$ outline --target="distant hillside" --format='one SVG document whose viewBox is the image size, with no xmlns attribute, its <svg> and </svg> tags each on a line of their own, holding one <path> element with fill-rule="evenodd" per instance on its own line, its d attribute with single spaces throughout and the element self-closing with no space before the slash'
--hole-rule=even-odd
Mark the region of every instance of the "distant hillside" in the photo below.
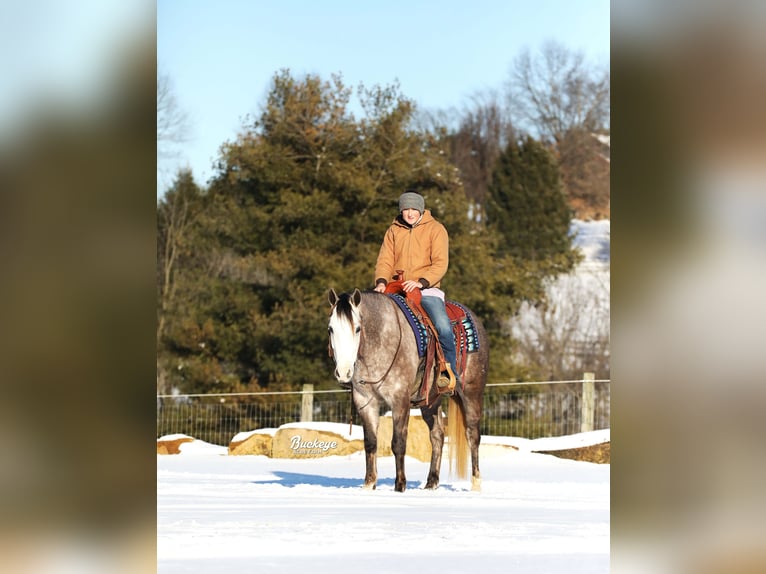
<svg viewBox="0 0 766 574">
<path fill-rule="evenodd" d="M 525 303 L 518 314 L 511 322 L 511 329 L 515 342 L 513 351 L 517 361 L 526 366 L 539 376 L 553 380 L 559 379 L 578 378 L 586 371 L 595 372 L 598 378 L 609 378 L 610 338 L 610 220 L 590 221 L 573 220 L 570 229 L 574 237 L 573 244 L 583 252 L 584 259 L 572 273 L 556 277 L 547 286 L 548 305 L 533 306 Z"/>
<path fill-rule="evenodd" d="M 573 220 L 570 227 L 570 233 L 574 236 L 573 245 L 581 250 L 585 256 L 585 260 L 581 263 L 581 267 L 595 268 L 608 270 L 610 262 L 610 220 L 606 219 L 595 221 L 591 221 Z"/>
</svg>

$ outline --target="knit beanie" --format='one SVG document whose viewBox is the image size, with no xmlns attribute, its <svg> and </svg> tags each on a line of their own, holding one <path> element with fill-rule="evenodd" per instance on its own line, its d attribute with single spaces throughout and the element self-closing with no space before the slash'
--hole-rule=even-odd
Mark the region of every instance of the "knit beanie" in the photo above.
<svg viewBox="0 0 766 574">
<path fill-rule="evenodd" d="M 425 200 L 420 194 L 411 191 L 407 191 L 400 196 L 399 201 L 399 211 L 401 212 L 406 209 L 416 209 L 423 215 L 425 208 Z"/>
</svg>

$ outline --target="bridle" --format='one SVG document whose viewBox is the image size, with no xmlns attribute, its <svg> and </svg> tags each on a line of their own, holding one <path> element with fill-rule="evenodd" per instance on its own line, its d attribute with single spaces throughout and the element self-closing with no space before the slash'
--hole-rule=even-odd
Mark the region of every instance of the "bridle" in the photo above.
<svg viewBox="0 0 766 574">
<path fill-rule="evenodd" d="M 395 353 L 387 369 L 383 375 L 374 382 L 370 382 L 359 379 L 359 384 L 375 385 L 379 384 L 388 376 L 396 362 L 401 346 L 403 336 L 401 327 L 399 330 L 399 337 Z M 361 312 L 360 314 L 360 335 L 359 344 L 357 352 L 357 361 L 363 365 L 364 365 L 364 358 L 361 352 L 365 339 L 365 330 L 363 321 L 361 319 Z M 328 342 L 329 355 L 334 358 L 333 351 L 331 343 Z M 394 302 L 389 300 L 391 305 L 395 305 Z M 331 316 L 335 311 L 334 307 L 331 312 Z M 353 322 L 351 327 L 355 327 Z"/>
</svg>

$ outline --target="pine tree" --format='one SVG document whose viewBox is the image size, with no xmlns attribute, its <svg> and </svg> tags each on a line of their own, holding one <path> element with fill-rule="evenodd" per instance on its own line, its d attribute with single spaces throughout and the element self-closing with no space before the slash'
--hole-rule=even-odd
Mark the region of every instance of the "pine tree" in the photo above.
<svg viewBox="0 0 766 574">
<path fill-rule="evenodd" d="M 399 195 L 406 189 L 418 189 L 435 217 L 447 227 L 450 235 L 450 269 L 442 284 L 449 298 L 469 305 L 488 328 L 494 346 L 502 348 L 506 319 L 526 300 L 540 296 L 539 270 L 509 255 L 503 235 L 469 213 L 469 205 L 457 172 L 436 137 L 413 128 L 414 104 L 399 92 L 398 86 L 360 88 L 357 94 L 364 114 L 357 119 L 348 108 L 352 93 L 337 76 L 328 82 L 311 75 L 298 80 L 284 70 L 274 76 L 272 87 L 259 118 L 247 121 L 237 139 L 222 145 L 216 176 L 198 198 L 183 257 L 178 264 L 175 297 L 163 338 L 166 376 L 183 392 L 239 391 L 263 388 L 294 389 L 307 382 L 336 387 L 327 350 L 327 292 L 330 287 L 340 291 L 372 287 L 374 263 L 386 228 L 396 216 Z M 492 377 L 506 378 L 513 368 L 503 350 L 493 354 Z"/>
<path fill-rule="evenodd" d="M 568 271 L 578 259 L 572 249 L 569 231 L 572 212 L 563 193 L 555 158 L 541 143 L 528 136 L 519 142 L 511 142 L 498 159 L 489 188 L 490 198 L 487 207 L 488 224 L 499 232 L 503 238 L 500 251 L 509 255 L 518 262 L 527 262 L 542 266 L 547 274 Z"/>
</svg>

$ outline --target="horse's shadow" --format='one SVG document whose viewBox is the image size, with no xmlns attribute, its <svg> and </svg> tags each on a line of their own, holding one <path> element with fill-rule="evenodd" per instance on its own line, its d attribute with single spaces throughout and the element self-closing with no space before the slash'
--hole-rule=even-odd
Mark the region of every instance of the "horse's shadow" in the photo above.
<svg viewBox="0 0 766 574">
<path fill-rule="evenodd" d="M 363 479 L 337 477 L 280 471 L 271 472 L 278 478 L 270 480 L 260 480 L 252 481 L 252 484 L 278 484 L 290 488 L 305 485 L 338 488 L 353 489 L 362 488 L 363 484 Z M 378 486 L 394 487 L 396 479 L 392 478 L 379 478 L 377 482 Z M 422 489 L 423 481 L 408 481 L 408 489 Z M 440 485 L 438 489 L 443 489 L 452 491 L 455 490 L 451 485 Z"/>
</svg>

